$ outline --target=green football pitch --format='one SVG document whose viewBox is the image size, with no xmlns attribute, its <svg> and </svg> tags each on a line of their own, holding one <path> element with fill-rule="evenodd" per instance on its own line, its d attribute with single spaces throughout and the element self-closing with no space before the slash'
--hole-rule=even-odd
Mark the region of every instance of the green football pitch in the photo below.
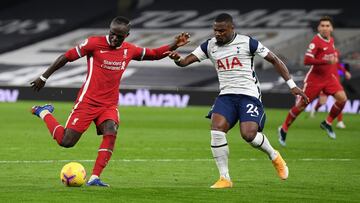
<svg viewBox="0 0 360 203">
<path fill-rule="evenodd" d="M 91 126 L 74 148 L 67 149 L 59 147 L 51 137 L 43 122 L 38 118 L 30 114 L 29 110 L 32 105 L 44 103 L 32 102 L 20 102 L 16 103 L 0 103 L 0 127 L 1 131 L 0 150 L 0 202 L 360 202 L 360 116 L 344 114 L 344 118 L 347 128 L 342 130 L 336 130 L 337 140 L 331 140 L 318 126 L 327 114 L 318 113 L 315 118 L 308 118 L 306 113 L 300 116 L 289 131 L 286 149 L 280 146 L 277 141 L 277 128 L 286 116 L 287 110 L 266 109 L 267 117 L 265 132 L 273 146 L 281 152 L 289 167 L 290 173 L 288 180 L 280 181 L 271 163 L 265 154 L 253 148 L 240 138 L 238 125 L 227 134 L 230 150 L 229 168 L 234 185 L 232 189 L 215 190 L 208 187 L 218 179 L 218 173 L 210 151 L 209 120 L 204 118 L 210 108 L 202 107 L 191 107 L 182 109 L 168 108 L 119 107 L 121 120 L 115 150 L 112 158 L 102 175 L 102 181 L 111 184 L 111 188 L 85 187 L 75 188 L 65 187 L 60 181 L 59 174 L 63 165 L 71 161 L 77 161 L 84 165 L 89 176 L 101 139 L 96 133 L 95 126 Z M 55 109 L 54 116 L 64 125 L 72 107 L 72 103 L 54 103 Z"/>
</svg>

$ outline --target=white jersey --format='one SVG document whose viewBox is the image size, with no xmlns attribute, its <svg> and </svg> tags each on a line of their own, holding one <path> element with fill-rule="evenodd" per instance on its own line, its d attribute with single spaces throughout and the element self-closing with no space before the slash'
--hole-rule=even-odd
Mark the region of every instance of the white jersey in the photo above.
<svg viewBox="0 0 360 203">
<path fill-rule="evenodd" d="M 269 49 L 265 47 L 258 41 L 248 36 L 235 34 L 234 39 L 226 45 L 220 46 L 216 45 L 216 39 L 212 38 L 208 40 L 195 49 L 192 53 L 194 55 L 201 61 L 209 58 L 214 65 L 217 72 L 220 86 L 220 95 L 227 94 L 240 94 L 252 96 L 261 99 L 260 85 L 254 70 L 254 56 L 256 54 L 264 58 L 269 53 Z"/>
</svg>

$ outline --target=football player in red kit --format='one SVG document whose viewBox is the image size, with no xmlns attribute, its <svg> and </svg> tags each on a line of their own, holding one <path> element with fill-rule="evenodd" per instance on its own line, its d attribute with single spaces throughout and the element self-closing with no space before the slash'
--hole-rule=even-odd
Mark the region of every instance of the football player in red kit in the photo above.
<svg viewBox="0 0 360 203">
<path fill-rule="evenodd" d="M 345 79 L 347 80 L 351 79 L 351 73 L 346 69 L 344 64 L 339 61 L 337 64 L 337 75 L 340 81 L 343 82 L 341 81 Z M 322 92 L 321 92 L 318 97 L 318 100 L 315 106 L 311 109 L 310 113 L 310 117 L 315 117 L 315 113 L 317 112 L 319 108 L 327 102 L 328 96 Z M 342 129 L 346 128 L 346 127 L 343 121 L 343 114 L 341 111 L 337 117 L 337 122 L 336 127 Z M 339 50 L 336 49 L 336 51 L 338 58 L 340 58 L 340 54 Z"/>
<path fill-rule="evenodd" d="M 341 112 L 347 100 L 347 97 L 340 82 L 337 71 L 338 56 L 334 44 L 334 40 L 331 35 L 333 31 L 333 23 L 331 17 L 325 16 L 319 20 L 318 30 L 318 34 L 315 35 L 308 47 L 304 60 L 304 65 L 310 65 L 311 67 L 304 80 L 304 92 L 309 97 L 310 102 L 319 96 L 320 92 L 322 92 L 328 95 L 332 95 L 336 101 L 332 107 L 326 119 L 320 125 L 321 128 L 325 130 L 330 138 L 335 139 L 336 135 L 332 128 L 332 122 Z M 307 105 L 300 99 L 298 99 L 295 105 L 290 110 L 283 124 L 278 128 L 279 137 L 279 141 L 281 145 L 285 146 L 286 135 L 290 126 L 296 118 L 304 109 Z"/>
<path fill-rule="evenodd" d="M 122 75 L 131 60 L 159 60 L 167 56 L 166 51 L 173 50 L 188 43 L 189 34 L 183 33 L 175 37 L 174 42 L 170 45 L 166 45 L 153 49 L 140 47 L 124 41 L 129 34 L 130 28 L 130 22 L 127 18 L 118 16 L 111 21 L 109 34 L 105 36 L 95 36 L 87 38 L 83 43 L 69 50 L 64 54 L 58 57 L 42 75 L 31 83 L 32 88 L 37 91 L 44 87 L 46 80 L 57 70 L 65 65 L 65 64 L 86 56 L 87 60 L 87 74 L 86 79 L 79 92 L 73 108 L 64 127 L 59 124 L 52 114 L 55 108 L 51 105 L 37 106 L 32 107 L 32 113 L 44 120 L 52 136 L 60 146 L 68 148 L 74 146 L 93 120 L 96 126 L 98 135 L 103 135 L 103 139 L 98 151 L 98 155 L 93 169 L 92 174 L 87 183 L 90 186 L 110 186 L 102 182 L 99 177 L 101 173 L 109 161 L 113 151 L 115 143 L 119 121 L 118 109 L 119 87 Z"/>
</svg>

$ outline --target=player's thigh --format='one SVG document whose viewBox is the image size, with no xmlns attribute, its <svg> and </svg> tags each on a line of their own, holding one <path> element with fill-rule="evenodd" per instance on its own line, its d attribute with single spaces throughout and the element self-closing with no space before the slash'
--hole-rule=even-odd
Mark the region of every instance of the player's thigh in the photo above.
<svg viewBox="0 0 360 203">
<path fill-rule="evenodd" d="M 346 93 L 345 93 L 343 88 L 338 78 L 334 77 L 332 79 L 328 81 L 324 89 L 324 92 L 329 95 L 333 95 L 336 101 L 341 102 L 346 102 L 347 98 Z"/>
<path fill-rule="evenodd" d="M 97 112 L 96 108 L 91 108 L 90 106 L 86 105 L 79 105 L 75 110 L 74 108 L 72 112 L 69 116 L 65 126 L 66 129 L 71 129 L 77 132 L 82 133 L 86 131 L 90 125 L 92 121 L 96 118 L 97 114 Z"/>
<path fill-rule="evenodd" d="M 243 137 L 252 136 L 258 132 L 261 132 L 264 128 L 265 126 L 266 116 L 263 105 L 262 105 L 261 101 L 254 97 L 248 96 L 243 96 L 239 104 L 239 110 L 240 130 L 241 134 Z"/>
<path fill-rule="evenodd" d="M 236 104 L 234 101 L 233 95 L 219 95 L 216 100 L 214 104 L 208 115 L 211 119 L 212 120 L 211 125 L 211 129 L 214 130 L 219 130 L 225 132 L 226 132 L 233 127 L 236 123 L 238 119 L 237 114 Z"/>
<path fill-rule="evenodd" d="M 323 85 L 322 85 L 317 82 L 308 82 L 304 84 L 304 86 L 303 90 L 306 95 L 309 99 L 310 103 L 311 102 L 318 97 L 323 89 Z M 305 108 L 306 104 L 298 97 L 297 98 L 296 106 L 301 109 Z"/>
<path fill-rule="evenodd" d="M 95 123 L 97 127 L 97 131 L 98 135 L 107 135 L 109 134 L 116 135 L 119 123 L 119 115 L 118 110 L 116 106 L 110 106 L 112 107 L 108 107 L 104 108 L 95 120 Z"/>
</svg>

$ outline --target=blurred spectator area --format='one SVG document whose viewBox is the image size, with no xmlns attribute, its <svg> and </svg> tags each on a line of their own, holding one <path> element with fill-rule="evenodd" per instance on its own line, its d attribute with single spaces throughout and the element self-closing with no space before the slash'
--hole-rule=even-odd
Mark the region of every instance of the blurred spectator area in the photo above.
<svg viewBox="0 0 360 203">
<path fill-rule="evenodd" d="M 308 45 L 315 33 L 318 20 L 322 15 L 329 15 L 333 17 L 335 22 L 335 29 L 336 47 L 340 50 L 342 61 L 350 64 L 353 78 L 350 82 L 356 91 L 360 92 L 360 17 L 358 13 L 358 9 L 350 4 L 342 4 L 322 0 L 306 3 L 298 1 L 292 1 L 280 0 L 275 2 L 260 0 L 255 4 L 250 4 L 232 0 L 212 1 L 199 0 L 177 3 L 174 8 L 174 1 L 162 0 L 108 0 L 104 2 L 81 0 L 72 1 L 68 0 L 57 1 L 37 0 L 2 0 L 0 4 L 0 85 L 13 85 L 28 86 L 29 82 L 43 72 L 46 67 L 59 55 L 91 35 L 107 35 L 109 23 L 115 15 L 124 15 L 131 19 L 132 25 L 131 33 L 127 40 L 140 46 L 149 47 L 154 47 L 171 42 L 176 34 L 184 31 L 191 33 L 191 43 L 178 50 L 183 55 L 188 54 L 204 41 L 212 37 L 212 23 L 215 16 L 221 12 L 229 12 L 234 18 L 235 26 L 238 33 L 249 35 L 260 41 L 280 57 L 286 64 L 297 83 L 301 83 L 308 69 L 303 64 L 303 57 Z M 178 69 L 170 59 L 164 59 L 157 62 L 131 62 L 123 78 L 122 87 L 138 87 L 175 89 L 180 88 L 184 89 L 199 88 L 213 90 L 219 88 L 215 70 L 210 62 L 196 63 L 190 69 Z M 86 76 L 86 65 L 85 60 L 79 60 L 68 65 L 54 74 L 48 81 L 47 86 L 63 87 L 80 87 Z M 263 91 L 275 92 L 288 91 L 286 85 L 269 63 L 257 57 L 255 61 L 257 74 L 261 82 L 261 87 Z"/>
</svg>

